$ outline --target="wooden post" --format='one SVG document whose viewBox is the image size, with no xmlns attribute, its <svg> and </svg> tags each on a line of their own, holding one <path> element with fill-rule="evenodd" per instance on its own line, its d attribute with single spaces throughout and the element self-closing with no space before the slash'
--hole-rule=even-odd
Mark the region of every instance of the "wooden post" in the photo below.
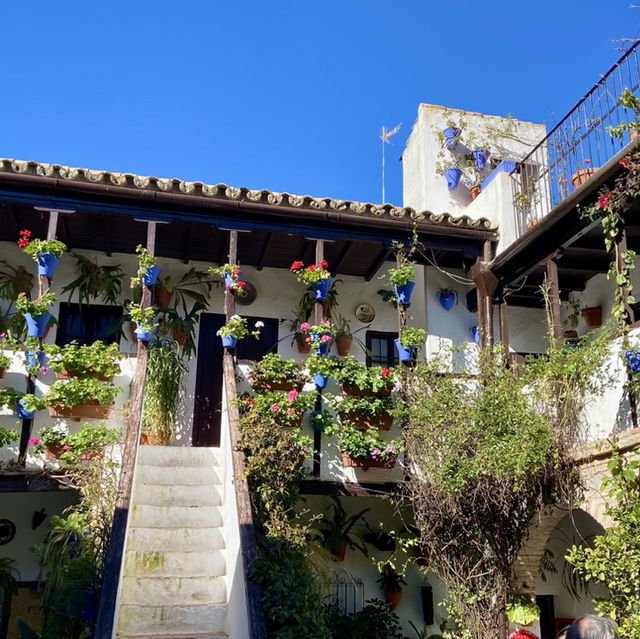
<svg viewBox="0 0 640 639">
<path fill-rule="evenodd" d="M 549 259 L 546 263 L 546 277 L 550 287 L 549 292 L 550 315 L 552 324 L 553 335 L 555 346 L 559 348 L 562 344 L 563 340 L 563 328 L 561 314 L 559 282 L 558 270 L 557 265 L 554 259 Z"/>
<path fill-rule="evenodd" d="M 318 431 L 314 431 L 314 447 L 313 468 L 312 472 L 315 477 L 319 477 L 321 468 L 321 457 L 322 433 Z M 316 300 L 314 308 L 314 324 L 319 325 L 325 318 L 325 302 Z M 324 241 L 317 238 L 315 249 L 315 263 L 317 264 L 324 260 Z M 314 408 L 317 412 L 322 409 L 322 390 L 316 391 L 316 400 Z"/>
<path fill-rule="evenodd" d="M 238 518 L 240 533 L 240 544 L 242 552 L 248 610 L 249 634 L 252 639 L 266 639 L 266 625 L 262 603 L 261 588 L 250 578 L 250 571 L 258 556 L 253 520 L 251 501 L 245 470 L 244 454 L 241 448 L 241 437 L 239 429 L 240 416 L 238 408 L 233 401 L 237 396 L 234 357 L 230 349 L 224 349 L 223 360 L 223 368 L 230 437 L 229 445 L 231 446 Z M 229 250 L 228 263 L 237 265 L 237 231 L 229 231 Z M 235 298 L 228 289 L 225 293 L 225 314 L 227 322 L 235 313 Z"/>
<path fill-rule="evenodd" d="M 506 359 L 509 360 L 509 348 L 510 344 L 509 333 L 508 310 L 508 305 L 505 297 L 503 295 L 500 306 L 500 319 L 501 339 L 504 349 Z"/>
<path fill-rule="evenodd" d="M 316 325 L 325 319 L 324 306 L 324 302 L 320 301 L 315 301 L 314 318 L 314 322 Z M 324 240 L 316 240 L 315 253 L 315 263 L 317 264 L 324 260 Z"/>
<path fill-rule="evenodd" d="M 622 255 L 627 249 L 627 244 L 626 231 L 623 225 L 617 244 L 616 242 L 616 260 L 618 273 L 622 270 L 623 266 L 622 261 Z M 627 289 L 622 289 L 621 292 L 622 299 L 626 310 L 626 323 L 629 324 L 633 321 L 633 313 L 631 308 L 627 301 L 628 295 Z"/>
<path fill-rule="evenodd" d="M 143 406 L 144 390 L 148 357 L 148 345 L 138 339 L 138 350 L 135 375 L 131 383 L 129 413 L 126 423 L 122 448 L 122 460 L 112 528 L 103 571 L 103 584 L 96 627 L 95 639 L 113 639 L 118 592 L 132 491 Z M 147 222 L 147 250 L 151 255 L 155 255 L 156 221 Z M 148 307 L 151 302 L 151 289 L 143 285 L 142 308 Z"/>
<path fill-rule="evenodd" d="M 480 348 L 492 347 L 494 342 L 493 329 L 493 304 L 492 297 L 499 281 L 485 262 L 478 260 L 472 269 L 472 277 L 478 292 L 478 314 L 480 334 Z"/>
</svg>

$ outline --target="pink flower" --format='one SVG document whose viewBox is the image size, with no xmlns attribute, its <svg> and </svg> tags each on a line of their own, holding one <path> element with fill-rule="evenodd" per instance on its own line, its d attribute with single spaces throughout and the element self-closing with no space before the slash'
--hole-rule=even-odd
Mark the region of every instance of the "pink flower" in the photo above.
<svg viewBox="0 0 640 639">
<path fill-rule="evenodd" d="M 305 445 L 306 446 L 302 446 L 302 450 L 305 452 L 308 452 L 309 450 L 309 446 Z"/>
<path fill-rule="evenodd" d="M 308 336 L 304 339 L 305 343 L 309 343 L 311 342 L 311 338 Z"/>
<path fill-rule="evenodd" d="M 33 437 L 29 439 L 29 443 L 35 446 L 39 445 L 40 441 L 38 438 L 34 437 Z"/>
<path fill-rule="evenodd" d="M 90 460 L 91 458 L 92 457 L 88 454 L 82 454 L 81 457 L 82 460 Z"/>
<path fill-rule="evenodd" d="M 280 407 L 278 403 L 273 403 L 270 408 L 272 412 L 278 412 L 280 409 Z"/>
<path fill-rule="evenodd" d="M 239 269 L 235 269 L 233 272 L 233 273 L 236 277 L 242 274 L 242 271 Z"/>
<path fill-rule="evenodd" d="M 332 341 L 332 337 L 329 335 L 324 335 L 320 338 L 323 343 L 327 343 Z"/>
<path fill-rule="evenodd" d="M 289 392 L 287 397 L 289 402 L 291 402 L 291 403 L 295 401 L 299 394 L 297 390 L 294 389 Z"/>
<path fill-rule="evenodd" d="M 287 409 L 287 415 L 292 415 L 296 414 L 296 413 L 295 409 L 291 408 Z"/>
<path fill-rule="evenodd" d="M 310 325 L 308 322 L 304 322 L 300 325 L 300 329 L 303 331 L 308 331 L 310 327 Z"/>
<path fill-rule="evenodd" d="M 227 290 L 231 290 L 232 287 L 230 285 L 226 285 L 225 288 Z"/>
<path fill-rule="evenodd" d="M 48 372 L 48 368 L 44 367 L 42 367 L 41 370 L 42 373 L 45 374 Z"/>
<path fill-rule="evenodd" d="M 378 459 L 376 458 L 381 455 L 381 451 L 379 449 L 375 449 L 371 454 L 374 459 Z"/>
<path fill-rule="evenodd" d="M 629 167 L 627 159 L 623 158 L 624 159 L 620 160 L 619 164 L 625 168 L 625 169 L 629 169 Z"/>
<path fill-rule="evenodd" d="M 71 446 L 67 444 L 65 444 L 64 446 L 63 444 L 62 450 L 65 451 L 70 450 L 71 448 Z"/>
<path fill-rule="evenodd" d="M 0 338 L 4 339 L 5 337 L 6 339 L 6 333 L 2 332 L 4 333 L 0 333 Z"/>
<path fill-rule="evenodd" d="M 396 447 L 392 445 L 390 445 L 386 447 L 386 452 L 391 453 L 395 453 L 396 451 Z"/>
</svg>

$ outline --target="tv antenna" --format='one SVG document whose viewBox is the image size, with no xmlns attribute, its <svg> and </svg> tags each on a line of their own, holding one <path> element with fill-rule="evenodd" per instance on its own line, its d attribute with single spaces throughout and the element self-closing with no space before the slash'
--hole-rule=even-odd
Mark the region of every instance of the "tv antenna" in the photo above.
<svg viewBox="0 0 640 639">
<path fill-rule="evenodd" d="M 399 124 L 389 131 L 388 127 L 382 126 L 379 136 L 382 142 L 382 205 L 386 204 L 385 203 L 385 144 L 391 144 L 391 139 L 394 135 L 398 133 L 403 123 L 399 123 Z"/>
</svg>

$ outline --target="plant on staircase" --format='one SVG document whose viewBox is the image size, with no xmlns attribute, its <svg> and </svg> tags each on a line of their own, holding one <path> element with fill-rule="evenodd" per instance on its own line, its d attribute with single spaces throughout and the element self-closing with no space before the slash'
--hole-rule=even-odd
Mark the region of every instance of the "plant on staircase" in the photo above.
<svg viewBox="0 0 640 639">
<path fill-rule="evenodd" d="M 99 340 L 90 345 L 81 345 L 73 341 L 62 347 L 55 345 L 45 345 L 44 351 L 50 357 L 49 364 L 60 377 L 89 377 L 104 380 L 110 380 L 121 371 L 118 362 L 124 358 L 120 353 L 118 343 L 107 345 Z"/>
</svg>

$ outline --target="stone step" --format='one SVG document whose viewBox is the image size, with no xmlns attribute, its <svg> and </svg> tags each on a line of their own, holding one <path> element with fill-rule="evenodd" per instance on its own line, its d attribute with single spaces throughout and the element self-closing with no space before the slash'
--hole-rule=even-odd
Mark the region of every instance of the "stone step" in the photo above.
<svg viewBox="0 0 640 639">
<path fill-rule="evenodd" d="M 128 530 L 127 549 L 133 551 L 146 551 L 203 552 L 224 549 L 224 541 L 220 527 L 216 527 L 189 529 L 191 528 L 175 528 L 167 529 L 161 528 L 135 527 Z"/>
<path fill-rule="evenodd" d="M 161 465 L 167 467 L 211 467 L 220 465 L 220 449 L 216 448 L 192 447 L 168 446 L 141 446 L 138 450 L 138 454 L 137 465 Z"/>
<path fill-rule="evenodd" d="M 127 576 L 149 576 L 178 577 L 223 576 L 226 572 L 226 563 L 223 551 L 215 550 L 203 552 L 161 551 L 151 551 L 143 550 L 135 551 L 128 548 L 126 553 L 123 574 Z"/>
<path fill-rule="evenodd" d="M 130 577 L 124 576 L 122 583 L 121 599 L 131 605 L 152 603 L 158 606 L 181 606 L 226 603 L 226 587 L 223 577 L 191 577 L 187 578 L 145 577 Z"/>
<path fill-rule="evenodd" d="M 170 528 L 188 527 L 192 528 L 207 527 L 219 527 L 223 525 L 222 512 L 221 507 L 217 506 L 166 506 L 134 503 L 129 527 Z"/>
<path fill-rule="evenodd" d="M 160 465 L 145 464 L 138 466 L 136 473 L 136 481 L 143 484 L 174 485 L 199 485 L 203 486 L 220 485 L 219 471 L 219 467 L 199 466 L 172 467 L 169 472 L 166 466 Z"/>
<path fill-rule="evenodd" d="M 143 636 L 152 634 L 169 635 L 173 634 L 180 637 L 197 635 L 199 633 L 204 635 L 215 636 L 226 631 L 226 605 L 220 604 L 215 605 L 173 606 L 143 606 L 123 604 L 119 607 L 118 626 L 118 636 Z"/>
<path fill-rule="evenodd" d="M 201 506 L 217 506 L 222 504 L 220 492 L 215 486 L 198 486 L 141 484 L 136 481 L 134 489 L 134 504 L 165 506 L 180 506 L 184 507 Z"/>
</svg>

